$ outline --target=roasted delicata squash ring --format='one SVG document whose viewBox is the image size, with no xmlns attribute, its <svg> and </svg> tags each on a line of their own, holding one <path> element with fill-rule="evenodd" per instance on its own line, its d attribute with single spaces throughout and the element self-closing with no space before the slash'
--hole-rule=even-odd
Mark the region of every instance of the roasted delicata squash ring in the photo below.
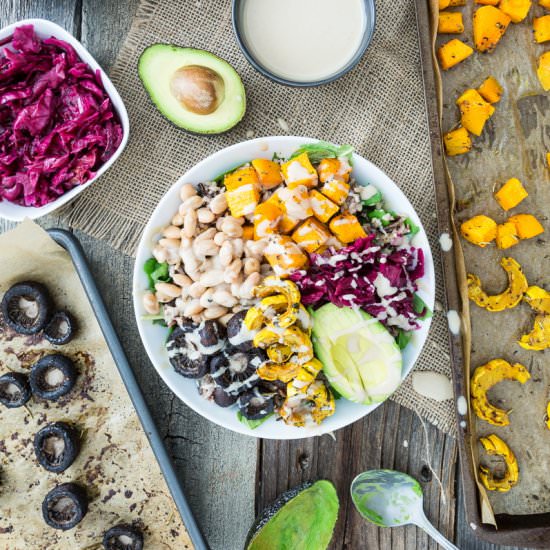
<svg viewBox="0 0 550 550">
<path fill-rule="evenodd" d="M 496 384 L 503 380 L 515 380 L 523 384 L 530 378 L 530 374 L 524 366 L 518 363 L 512 365 L 503 359 L 498 358 L 476 368 L 471 381 L 471 401 L 473 410 L 479 418 L 497 426 L 505 426 L 509 424 L 509 418 L 507 412 L 502 409 L 496 407 L 489 402 L 487 395 L 488 390 Z"/>
<path fill-rule="evenodd" d="M 529 286 L 524 295 L 524 301 L 528 303 L 529 306 L 535 310 L 540 313 L 550 314 L 550 292 L 549 292 L 542 288 L 537 286 Z"/>
<path fill-rule="evenodd" d="M 550 400 L 547 404 L 546 413 L 546 417 L 545 422 L 548 429 L 550 429 Z"/>
<path fill-rule="evenodd" d="M 535 317 L 534 325 L 531 332 L 522 336 L 518 343 L 522 348 L 530 350 L 542 350 L 550 348 L 550 315 L 540 314 Z"/>
<path fill-rule="evenodd" d="M 300 427 L 305 425 L 312 421 L 315 423 L 320 424 L 325 418 L 334 414 L 335 408 L 335 404 L 334 397 L 324 380 L 316 379 L 308 383 L 300 379 L 300 373 L 293 381 L 287 384 L 287 397 L 280 410 L 280 414 L 285 423 Z M 310 375 L 306 370 L 303 376 L 309 377 Z"/>
<path fill-rule="evenodd" d="M 487 466 L 479 465 L 479 477 L 485 488 L 492 491 L 507 492 L 518 482 L 519 476 L 519 467 L 515 455 L 504 441 L 494 434 L 485 437 L 481 437 L 479 440 L 487 454 L 492 455 L 498 455 L 502 457 L 506 465 L 506 470 L 504 474 L 501 478 L 496 478 Z"/>
<path fill-rule="evenodd" d="M 250 308 L 247 313 L 244 320 L 245 326 L 250 330 L 258 330 L 264 325 L 270 324 L 274 318 L 279 316 L 280 312 L 285 312 L 288 308 L 288 301 L 286 296 L 282 294 L 276 294 L 274 295 L 265 297 L 254 307 Z"/>
<path fill-rule="evenodd" d="M 272 346 L 278 344 L 289 346 L 292 353 L 292 361 L 302 365 L 313 358 L 313 347 L 309 336 L 296 326 L 291 326 L 284 329 L 277 327 L 270 327 L 268 326 L 259 331 L 255 336 L 253 342 L 253 346 L 267 349 Z"/>
<path fill-rule="evenodd" d="M 273 381 L 277 380 L 282 382 L 287 383 L 294 379 L 300 371 L 302 365 L 296 362 L 290 361 L 283 363 L 278 363 L 270 360 L 264 362 L 257 368 L 257 373 L 260 378 L 264 380 Z"/>
<path fill-rule="evenodd" d="M 267 348 L 266 352 L 268 357 L 272 362 L 280 364 L 287 363 L 285 362 L 289 361 L 292 355 L 292 350 L 289 345 L 279 344 L 275 344 Z"/>
<path fill-rule="evenodd" d="M 527 280 L 519 263 L 512 258 L 505 257 L 501 260 L 500 264 L 507 274 L 509 283 L 508 287 L 504 292 L 494 295 L 489 295 L 482 289 L 480 279 L 476 276 L 472 274 L 467 274 L 468 294 L 469 298 L 479 306 L 493 312 L 515 307 L 521 300 L 528 287 Z"/>
<path fill-rule="evenodd" d="M 286 311 L 275 317 L 270 321 L 275 325 L 284 328 L 288 327 L 295 323 L 297 318 L 300 307 L 300 303 L 301 297 L 300 292 L 296 284 L 289 280 L 283 280 L 273 276 L 269 276 L 264 279 L 261 285 L 255 288 L 254 292 L 257 297 L 263 298 L 279 294 L 283 295 L 286 299 L 287 304 Z"/>
</svg>

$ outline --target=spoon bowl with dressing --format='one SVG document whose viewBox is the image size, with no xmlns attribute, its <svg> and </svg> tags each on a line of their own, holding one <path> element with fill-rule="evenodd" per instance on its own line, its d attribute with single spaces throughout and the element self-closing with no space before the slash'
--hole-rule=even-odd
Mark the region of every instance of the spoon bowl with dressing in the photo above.
<svg viewBox="0 0 550 550">
<path fill-rule="evenodd" d="M 343 2 L 336 0 L 233 0 L 232 15 L 235 35 L 242 52 L 253 67 L 265 76 L 278 83 L 296 87 L 311 87 L 332 82 L 350 71 L 360 60 L 371 41 L 375 26 L 375 6 L 373 0 L 347 0 Z"/>
</svg>

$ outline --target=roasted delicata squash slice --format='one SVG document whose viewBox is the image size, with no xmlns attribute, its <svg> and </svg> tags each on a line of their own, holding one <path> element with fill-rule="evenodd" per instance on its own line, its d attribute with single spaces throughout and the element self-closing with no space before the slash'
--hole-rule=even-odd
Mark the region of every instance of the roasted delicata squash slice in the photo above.
<svg viewBox="0 0 550 550">
<path fill-rule="evenodd" d="M 523 298 L 526 303 L 537 312 L 546 314 L 550 314 L 550 292 L 549 292 L 542 288 L 537 286 L 529 286 L 525 293 Z"/>
<path fill-rule="evenodd" d="M 468 294 L 469 298 L 479 306 L 493 312 L 500 311 L 514 307 L 519 303 L 528 287 L 527 280 L 519 263 L 512 258 L 505 257 L 501 260 L 500 264 L 507 274 L 509 286 L 504 292 L 494 295 L 488 295 L 482 288 L 480 279 L 475 275 L 471 274 L 467 274 Z"/>
<path fill-rule="evenodd" d="M 263 298 L 256 306 L 249 309 L 244 320 L 245 326 L 250 330 L 258 330 L 265 325 L 271 324 L 276 317 L 278 319 L 277 324 L 280 322 L 280 312 L 286 312 L 288 307 L 288 297 L 282 294 L 274 294 L 274 295 Z"/>
<path fill-rule="evenodd" d="M 503 380 L 515 380 L 523 384 L 530 378 L 530 374 L 524 366 L 518 363 L 511 364 L 503 359 L 499 358 L 491 360 L 487 363 L 476 368 L 471 380 L 471 402 L 473 410 L 479 418 L 497 426 L 507 426 L 510 422 L 507 412 L 502 409 L 496 407 L 490 403 L 487 396 L 487 392 L 495 385 Z"/>
<path fill-rule="evenodd" d="M 550 429 L 550 400 L 547 404 L 546 411 L 546 417 L 545 422 L 548 429 Z"/>
<path fill-rule="evenodd" d="M 267 348 L 266 352 L 269 359 L 271 361 L 278 364 L 282 364 L 288 362 L 292 355 L 292 350 L 290 346 L 282 344 L 276 344 Z"/>
<path fill-rule="evenodd" d="M 264 279 L 261 285 L 257 286 L 254 290 L 254 294 L 260 298 L 271 297 L 274 295 L 283 295 L 286 301 L 286 311 L 279 315 L 270 318 L 270 323 L 283 328 L 288 327 L 296 322 L 300 308 L 301 298 L 300 291 L 295 283 L 286 279 L 283 280 L 273 276 L 269 276 Z M 278 298 L 279 303 L 282 299 Z"/>
<path fill-rule="evenodd" d="M 295 378 L 300 370 L 302 365 L 296 362 L 289 361 L 284 363 L 280 363 L 269 360 L 264 362 L 257 368 L 257 373 L 260 378 L 264 380 L 273 381 L 277 380 L 285 383 L 289 382 Z"/>
<path fill-rule="evenodd" d="M 515 455 L 504 441 L 494 434 L 484 437 L 479 440 L 487 454 L 494 456 L 496 455 L 501 456 L 506 465 L 506 470 L 503 476 L 498 478 L 493 475 L 489 468 L 480 464 L 479 469 L 479 477 L 485 488 L 492 491 L 507 492 L 518 482 L 519 476 L 519 467 Z"/>
<path fill-rule="evenodd" d="M 309 336 L 297 327 L 293 325 L 286 328 L 268 326 L 260 330 L 255 336 L 253 342 L 254 346 L 266 349 L 273 345 L 278 344 L 289 346 L 292 352 L 291 361 L 302 365 L 313 358 L 313 347 Z"/>
<path fill-rule="evenodd" d="M 550 348 L 550 315 L 541 314 L 536 316 L 535 319 L 533 328 L 531 332 L 522 336 L 518 343 L 522 347 L 525 349 L 538 351 Z"/>
</svg>

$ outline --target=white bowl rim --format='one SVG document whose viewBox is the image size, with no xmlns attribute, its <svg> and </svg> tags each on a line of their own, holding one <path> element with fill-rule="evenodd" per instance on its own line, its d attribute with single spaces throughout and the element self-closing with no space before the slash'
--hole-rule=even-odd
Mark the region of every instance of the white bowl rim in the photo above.
<svg viewBox="0 0 550 550">
<path fill-rule="evenodd" d="M 99 69 L 104 88 L 112 103 L 115 110 L 118 114 L 123 131 L 123 135 L 120 145 L 110 158 L 98 169 L 94 177 L 83 184 L 73 188 L 55 200 L 41 207 L 22 206 L 8 201 L 0 201 L 0 217 L 15 222 L 19 222 L 26 218 L 34 220 L 51 213 L 69 202 L 86 189 L 104 173 L 117 159 L 125 148 L 129 138 L 130 126 L 128 114 L 122 98 L 107 74 L 87 48 L 68 31 L 55 22 L 41 18 L 28 18 L 10 24 L 0 29 L 0 39 L 12 34 L 15 28 L 24 25 L 33 25 L 35 31 L 39 34 L 50 34 L 69 43 L 74 47 L 80 58 L 90 66 L 94 72 Z M 9 209 L 4 211 L 3 206 Z M 45 27 L 48 31 L 43 30 Z"/>
<path fill-rule="evenodd" d="M 153 234 L 158 234 L 159 229 L 168 223 L 167 217 L 162 222 L 156 219 L 172 194 L 185 182 L 194 183 L 193 174 L 202 170 L 218 158 L 246 147 L 258 146 L 258 156 L 274 145 L 291 143 L 294 149 L 305 143 L 319 142 L 319 139 L 302 136 L 266 136 L 240 142 L 219 150 L 195 164 L 167 190 L 157 205 L 144 229 L 136 251 L 133 279 L 133 300 L 135 317 L 141 339 L 148 356 L 156 371 L 174 394 L 197 413 L 216 424 L 241 434 L 258 438 L 273 439 L 299 439 L 327 434 L 344 427 L 362 418 L 380 406 L 383 402 L 372 405 L 359 405 L 343 400 L 347 404 L 363 410 L 345 422 L 336 422 L 339 401 L 336 402 L 336 413 L 312 429 L 300 428 L 284 425 L 283 433 L 270 433 L 269 427 L 275 421 L 271 418 L 257 428 L 252 430 L 237 420 L 234 406 L 226 409 L 231 414 L 226 417 L 234 417 L 232 421 L 219 420 L 211 411 L 223 409 L 205 400 L 198 406 L 185 397 L 186 391 L 181 390 L 172 382 L 170 374 L 174 375 L 175 371 L 158 363 L 155 359 L 152 347 L 147 340 L 147 333 L 153 325 L 149 322 L 140 318 L 143 313 L 142 296 L 146 290 L 145 277 L 142 269 L 144 261 L 151 256 L 151 248 L 147 242 Z M 435 300 L 435 276 L 433 258 L 426 232 L 418 215 L 408 199 L 398 186 L 384 172 L 371 162 L 354 152 L 354 167 L 358 161 L 370 170 L 392 187 L 391 194 L 396 193 L 403 204 L 401 212 L 411 218 L 420 229 L 415 238 L 424 241 L 414 245 L 421 247 L 424 253 L 425 273 L 420 283 L 428 288 L 419 288 L 419 293 L 429 308 L 433 311 Z M 412 350 L 412 355 L 407 365 L 403 361 L 403 371 L 400 386 L 413 368 L 426 342 L 431 324 L 431 316 L 421 322 L 421 329 L 413 333 L 413 337 L 406 349 Z M 189 380 L 177 375 L 176 379 L 180 384 Z M 422 341 L 410 348 L 416 336 Z M 227 163 L 226 170 L 235 167 L 236 163 Z M 211 178 L 223 172 L 224 168 L 215 171 Z M 179 203 L 179 197 L 173 208 L 174 213 Z M 199 395 L 194 386 L 193 391 Z M 376 186 L 378 182 L 371 181 Z"/>
</svg>

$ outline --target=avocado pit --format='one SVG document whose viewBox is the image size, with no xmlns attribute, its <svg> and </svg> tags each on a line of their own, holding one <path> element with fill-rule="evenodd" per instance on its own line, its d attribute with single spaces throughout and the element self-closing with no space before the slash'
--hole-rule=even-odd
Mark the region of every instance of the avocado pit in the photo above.
<svg viewBox="0 0 550 550">
<path fill-rule="evenodd" d="M 170 90 L 172 94 L 186 110 L 199 115 L 207 115 L 215 112 L 223 100 L 225 95 L 225 87 L 223 78 L 215 71 L 205 66 L 197 65 L 190 65 L 181 67 L 174 72 L 170 81 Z"/>
</svg>

